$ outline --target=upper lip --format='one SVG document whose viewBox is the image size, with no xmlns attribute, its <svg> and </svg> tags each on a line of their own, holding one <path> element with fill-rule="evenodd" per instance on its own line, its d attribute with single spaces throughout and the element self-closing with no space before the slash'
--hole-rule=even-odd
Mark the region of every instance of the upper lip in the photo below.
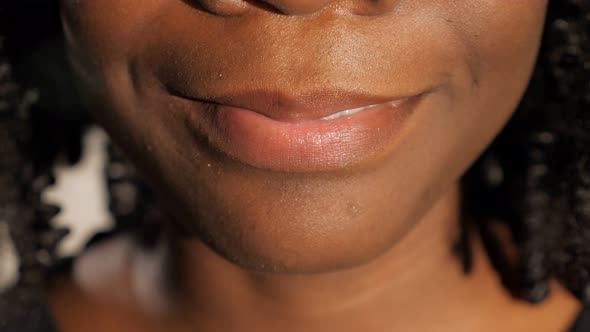
<svg viewBox="0 0 590 332">
<path fill-rule="evenodd" d="M 381 104 L 394 101 L 398 101 L 419 95 L 419 93 L 397 96 L 386 96 L 370 95 L 347 91 L 335 90 L 321 90 L 295 96 L 289 95 L 280 91 L 268 91 L 264 90 L 244 91 L 204 98 L 194 97 L 173 89 L 169 89 L 172 95 L 198 102 L 232 107 L 249 110 L 279 121 L 299 121 L 320 119 L 345 110 Z"/>
</svg>

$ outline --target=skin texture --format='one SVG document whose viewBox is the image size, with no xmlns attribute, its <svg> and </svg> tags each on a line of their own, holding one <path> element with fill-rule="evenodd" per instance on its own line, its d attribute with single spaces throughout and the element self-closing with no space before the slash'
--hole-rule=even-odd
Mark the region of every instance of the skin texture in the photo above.
<svg viewBox="0 0 590 332">
<path fill-rule="evenodd" d="M 428 263 L 438 259 L 446 264 L 409 273 L 415 282 L 384 290 L 378 301 L 360 301 L 363 311 L 341 311 L 342 317 L 358 317 L 354 325 L 344 318 L 340 330 L 365 327 L 361 322 L 382 321 L 375 330 L 386 328 L 391 296 L 401 289 L 415 289 L 435 272 L 449 271 L 448 285 L 472 285 L 455 294 L 466 294 L 491 283 L 489 268 L 466 284 L 449 252 L 458 230 L 458 182 L 463 173 L 505 124 L 525 90 L 538 48 L 547 1 L 412 1 L 408 0 L 360 1 L 260 1 L 62 0 L 63 18 L 71 60 L 83 91 L 97 119 L 134 162 L 164 202 L 171 217 L 165 224 L 171 231 L 185 297 L 180 302 L 188 316 L 212 319 L 198 295 L 210 288 L 209 298 L 222 298 L 224 285 L 236 285 L 235 304 L 260 303 L 260 294 L 266 292 L 278 325 L 253 324 L 254 319 L 267 316 L 238 310 L 221 313 L 226 307 L 211 305 L 208 310 L 222 317 L 234 317 L 236 326 L 272 326 L 283 331 L 295 319 L 300 325 L 311 317 L 331 317 L 321 310 L 306 316 L 276 314 L 281 308 L 300 313 L 307 305 L 281 306 L 296 303 L 299 290 L 319 294 L 326 307 L 344 301 L 346 296 L 359 293 L 360 288 L 342 286 L 362 276 L 381 276 L 367 283 L 372 290 L 395 278 L 396 271 L 414 270 L 414 264 L 404 258 L 415 248 Z M 295 100 L 326 88 L 382 96 L 409 96 L 428 91 L 399 135 L 381 152 L 366 160 L 323 172 L 278 172 L 256 168 L 226 157 L 186 124 L 211 106 L 170 95 L 170 88 L 201 99 L 238 94 L 245 89 L 277 91 Z M 511 308 L 509 299 L 489 300 L 497 307 Z M 312 324 L 313 318 L 304 331 L 321 330 L 327 326 Z M 418 314 L 406 317 L 408 325 L 421 320 Z M 563 327 L 563 320 L 545 328 Z M 444 297 L 454 293 L 431 292 Z"/>
<path fill-rule="evenodd" d="M 250 268 L 294 272 L 323 271 L 365 263 L 388 249 L 424 214 L 448 187 L 455 182 L 509 118 L 523 92 L 533 65 L 541 32 L 545 3 L 541 1 L 519 1 L 508 4 L 498 1 L 464 1 L 450 6 L 444 1 L 390 1 L 388 5 L 376 5 L 370 14 L 355 14 L 349 2 L 333 2 L 322 11 L 306 16 L 280 15 L 251 5 L 241 16 L 214 16 L 180 1 L 97 1 L 64 1 L 64 18 L 74 64 L 96 117 L 136 163 L 171 208 L 175 222 L 184 229 L 196 231 L 226 257 Z M 329 85 L 379 95 L 406 95 L 438 87 L 418 108 L 411 124 L 386 155 L 373 162 L 328 173 L 296 174 L 264 171 L 216 157 L 203 142 L 197 142 L 187 125 L 187 103 L 166 93 L 162 81 L 203 96 L 230 94 L 244 86 L 281 91 L 294 97 Z M 295 12 L 305 7 L 292 5 Z"/>
</svg>

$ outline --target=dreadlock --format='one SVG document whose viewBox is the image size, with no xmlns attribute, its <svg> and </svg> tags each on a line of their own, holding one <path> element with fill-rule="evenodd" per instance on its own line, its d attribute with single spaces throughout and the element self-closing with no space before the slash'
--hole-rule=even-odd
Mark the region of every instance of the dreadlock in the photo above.
<svg viewBox="0 0 590 332">
<path fill-rule="evenodd" d="M 506 286 L 514 295 L 534 303 L 540 302 L 548 295 L 547 279 L 556 278 L 583 302 L 590 301 L 590 0 L 561 0 L 549 2 L 544 38 L 536 68 L 528 90 L 513 118 L 462 179 L 465 217 L 462 223 L 464 231 L 459 246 L 465 269 L 470 270 L 471 254 L 467 233 L 474 225 L 480 233 L 487 252 Z M 63 51 L 57 3 L 53 1 L 20 0 L 0 4 L 0 37 L 7 37 L 0 51 L 0 76 L 0 150 L 3 156 L 0 162 L 0 223 L 7 222 L 21 261 L 21 276 L 18 285 L 0 296 L 0 332 L 7 320 L 29 311 L 25 303 L 42 303 L 40 286 L 45 266 L 51 265 L 55 258 L 54 247 L 64 232 L 53 229 L 48 222 L 57 209 L 40 203 L 39 193 L 52 182 L 51 167 L 59 156 L 75 163 L 80 155 L 81 134 L 90 121 L 74 89 Z M 131 166 L 119 153 L 112 151 L 106 173 L 111 195 L 110 207 L 118 222 L 137 229 L 136 221 L 153 214 L 145 186 L 138 182 Z M 510 264 L 491 228 L 497 221 L 508 225 L 518 250 L 518 264 Z M 138 198 L 131 204 L 120 195 L 121 188 L 130 188 L 136 191 Z M 23 303 L 20 308 L 13 303 Z"/>
</svg>

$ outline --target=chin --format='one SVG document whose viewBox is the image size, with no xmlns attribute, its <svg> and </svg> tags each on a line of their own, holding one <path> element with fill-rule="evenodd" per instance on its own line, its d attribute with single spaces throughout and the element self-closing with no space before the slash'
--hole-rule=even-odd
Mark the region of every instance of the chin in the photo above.
<svg viewBox="0 0 590 332">
<path fill-rule="evenodd" d="M 185 224 L 181 227 L 185 243 L 203 243 L 218 256 L 241 268 L 258 272 L 267 272 L 293 274 L 323 273 L 357 267 L 368 263 L 389 250 L 406 232 L 412 226 L 394 219 L 371 218 L 369 214 L 354 218 L 344 213 L 336 213 L 312 215 L 305 213 L 304 208 L 273 216 L 268 214 L 263 217 L 256 213 L 242 214 L 237 218 L 227 213 L 222 213 L 212 219 L 210 214 L 194 220 L 200 220 L 190 225 Z M 263 206 L 267 213 L 273 207 Z"/>
<path fill-rule="evenodd" d="M 378 243 L 373 242 L 367 243 L 353 235 L 318 238 L 317 241 L 305 240 L 298 240 L 296 236 L 286 241 L 276 241 L 278 239 L 249 235 L 247 231 L 243 234 L 239 233 L 222 234 L 222 239 L 205 232 L 198 234 L 198 240 L 203 242 L 219 256 L 240 268 L 258 272 L 264 272 L 294 274 L 306 274 L 323 273 L 354 268 L 368 263 L 388 250 L 395 241 Z M 299 243 L 299 246 L 287 246 L 285 242 Z M 340 245 L 338 243 L 343 242 L 345 237 L 348 243 Z"/>
</svg>

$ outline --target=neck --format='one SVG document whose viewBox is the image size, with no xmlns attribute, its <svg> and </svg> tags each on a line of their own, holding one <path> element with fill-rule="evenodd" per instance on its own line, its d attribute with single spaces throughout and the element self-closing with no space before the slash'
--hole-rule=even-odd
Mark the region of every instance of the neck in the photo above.
<svg viewBox="0 0 590 332">
<path fill-rule="evenodd" d="M 182 279 L 174 302 L 154 283 L 159 279 L 163 258 L 140 255 L 141 251 L 134 248 L 126 235 L 91 250 L 76 261 L 74 281 L 52 286 L 49 297 L 53 311 L 64 332 L 84 329 L 90 331 L 120 330 L 163 331 L 366 331 L 541 331 L 567 331 L 579 310 L 579 304 L 559 285 L 552 283 L 552 295 L 538 307 L 512 299 L 500 284 L 479 243 L 474 237 L 473 256 L 474 266 L 470 275 L 465 275 L 451 249 L 459 234 L 459 193 L 457 185 L 440 199 L 428 214 L 420 220 L 406 236 L 386 253 L 366 265 L 351 269 L 322 274 L 288 275 L 246 271 L 227 262 L 196 241 L 182 243 L 176 260 L 183 269 L 171 269 Z M 101 324 L 87 325 L 88 317 Z"/>
<path fill-rule="evenodd" d="M 381 330 L 376 327 L 395 326 L 400 330 L 417 330 L 417 324 L 434 324 L 438 326 L 449 319 L 448 314 L 453 310 L 457 311 L 457 322 L 466 310 L 462 304 L 450 302 L 460 301 L 463 294 L 473 300 L 474 295 L 490 291 L 484 284 L 490 282 L 489 273 L 476 268 L 473 274 L 468 276 L 463 273 L 458 258 L 452 254 L 452 248 L 459 235 L 460 199 L 458 183 L 437 201 L 429 212 L 410 230 L 406 236 L 380 257 L 362 266 L 330 273 L 293 275 L 255 272 L 242 269 L 224 260 L 197 241 L 187 241 L 180 245 L 183 287 L 180 292 L 182 296 L 179 302 L 183 313 L 193 321 L 228 330 L 259 331 L 286 331 L 293 330 L 317 331 L 336 330 L 340 331 Z"/>
</svg>

